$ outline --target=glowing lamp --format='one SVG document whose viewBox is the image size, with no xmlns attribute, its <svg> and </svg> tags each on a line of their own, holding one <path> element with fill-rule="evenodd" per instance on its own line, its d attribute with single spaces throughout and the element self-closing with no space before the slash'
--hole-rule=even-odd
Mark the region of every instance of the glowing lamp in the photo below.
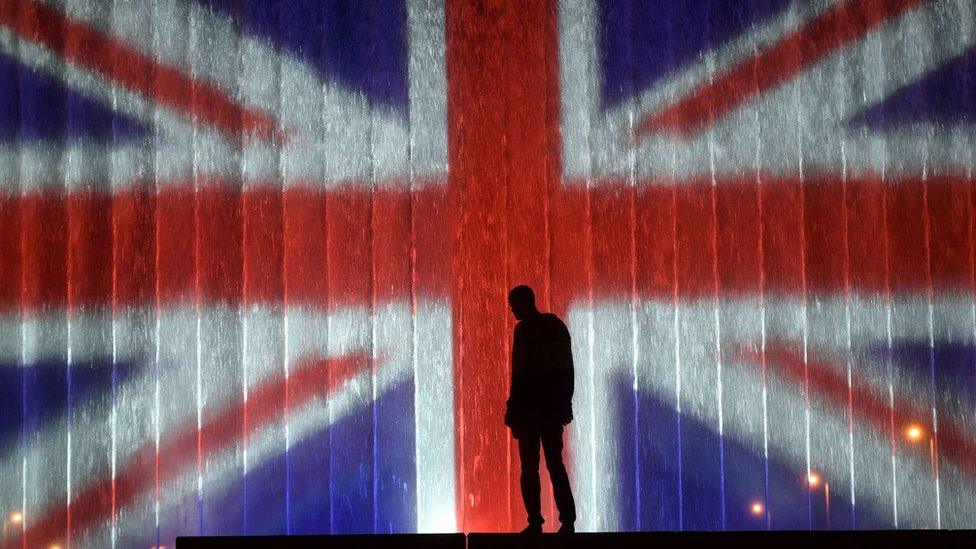
<svg viewBox="0 0 976 549">
<path fill-rule="evenodd" d="M 61 549 L 61 546 L 57 544 L 53 544 L 49 546 L 49 549 Z"/>
<path fill-rule="evenodd" d="M 764 505 L 759 502 L 753 502 L 750 507 L 751 513 L 755 516 L 761 516 L 764 512 Z"/>
<path fill-rule="evenodd" d="M 819 474 L 815 472 L 812 472 L 807 475 L 807 481 L 810 487 L 814 487 L 815 488 L 819 486 L 821 482 L 821 478 Z"/>
<path fill-rule="evenodd" d="M 20 511 L 15 511 L 10 514 L 9 519 L 12 524 L 18 524 L 22 523 L 23 519 L 23 515 Z"/>
<path fill-rule="evenodd" d="M 917 442 L 921 440 L 924 436 L 925 432 L 922 427 L 917 424 L 909 424 L 905 429 L 905 435 L 908 440 L 912 442 Z"/>
</svg>

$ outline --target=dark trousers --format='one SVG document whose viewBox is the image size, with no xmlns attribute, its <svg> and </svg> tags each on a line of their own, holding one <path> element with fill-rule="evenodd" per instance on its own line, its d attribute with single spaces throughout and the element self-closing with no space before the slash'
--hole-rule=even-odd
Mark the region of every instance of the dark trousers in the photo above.
<svg viewBox="0 0 976 549">
<path fill-rule="evenodd" d="M 523 501 L 528 515 L 528 524 L 533 525 L 541 525 L 545 521 L 541 513 L 539 464 L 540 442 L 542 447 L 553 488 L 554 499 L 559 513 L 559 519 L 562 524 L 571 524 L 575 522 L 576 516 L 575 504 L 565 466 L 562 459 L 563 440 L 562 440 L 563 426 L 558 424 L 538 429 L 528 430 L 519 432 L 518 440 L 521 469 L 520 483 Z"/>
</svg>

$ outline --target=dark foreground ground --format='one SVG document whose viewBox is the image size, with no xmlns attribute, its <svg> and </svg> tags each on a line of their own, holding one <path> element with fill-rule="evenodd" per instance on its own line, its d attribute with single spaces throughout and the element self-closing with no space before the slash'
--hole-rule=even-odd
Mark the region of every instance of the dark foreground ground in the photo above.
<svg viewBox="0 0 976 549">
<path fill-rule="evenodd" d="M 657 548 L 706 547 L 742 547 L 748 549 L 771 547 L 787 549 L 810 548 L 835 549 L 840 547 L 936 549 L 945 548 L 976 548 L 976 530 L 901 530 L 897 531 L 833 531 L 685 532 L 595 533 L 529 535 L 509 534 L 422 534 L 380 535 L 292 536 L 216 537 L 177 538 L 176 549 L 229 548 L 323 548 L 368 549 L 394 548 L 399 549 L 427 548 L 436 549 L 500 549 L 626 547 Z"/>
</svg>

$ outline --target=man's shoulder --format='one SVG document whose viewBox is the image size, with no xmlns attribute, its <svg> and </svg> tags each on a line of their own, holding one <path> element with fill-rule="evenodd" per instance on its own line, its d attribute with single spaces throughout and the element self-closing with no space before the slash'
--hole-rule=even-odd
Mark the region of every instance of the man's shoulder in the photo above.
<svg viewBox="0 0 976 549">
<path fill-rule="evenodd" d="M 539 344 L 551 341 L 569 340 L 569 333 L 567 327 L 559 317 L 552 313 L 541 313 L 534 316 L 520 320 L 515 325 L 514 332 L 516 343 Z"/>
<path fill-rule="evenodd" d="M 565 323 L 556 315 L 552 313 L 543 313 L 544 321 L 550 330 L 566 335 L 568 338 L 568 329 Z"/>
<path fill-rule="evenodd" d="M 549 328 L 554 326 L 565 327 L 565 323 L 555 314 L 550 312 L 546 312 L 525 318 L 516 322 L 515 327 L 515 331 L 524 331 Z"/>
<path fill-rule="evenodd" d="M 555 314 L 550 312 L 542 313 L 541 312 L 540 317 L 546 322 L 552 323 L 565 326 L 562 320 Z"/>
</svg>

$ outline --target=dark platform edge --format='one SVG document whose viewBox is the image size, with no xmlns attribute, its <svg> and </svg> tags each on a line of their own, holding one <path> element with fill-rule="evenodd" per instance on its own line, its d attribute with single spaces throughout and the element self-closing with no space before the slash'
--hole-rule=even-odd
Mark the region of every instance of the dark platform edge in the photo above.
<svg viewBox="0 0 976 549">
<path fill-rule="evenodd" d="M 282 536 L 182 537 L 176 539 L 176 549 L 215 548 L 262 548 L 269 547 L 294 548 L 305 547 L 367 549 L 394 547 L 398 549 L 425 548 L 465 549 L 576 548 L 606 547 L 716 547 L 727 544 L 745 544 L 751 549 L 759 547 L 786 547 L 790 549 L 812 547 L 834 549 L 838 547 L 909 547 L 914 549 L 935 549 L 946 547 L 976 548 L 976 530 L 856 530 L 852 531 L 746 531 L 724 532 L 633 532 L 523 535 L 510 533 L 392 534 Z"/>
</svg>

